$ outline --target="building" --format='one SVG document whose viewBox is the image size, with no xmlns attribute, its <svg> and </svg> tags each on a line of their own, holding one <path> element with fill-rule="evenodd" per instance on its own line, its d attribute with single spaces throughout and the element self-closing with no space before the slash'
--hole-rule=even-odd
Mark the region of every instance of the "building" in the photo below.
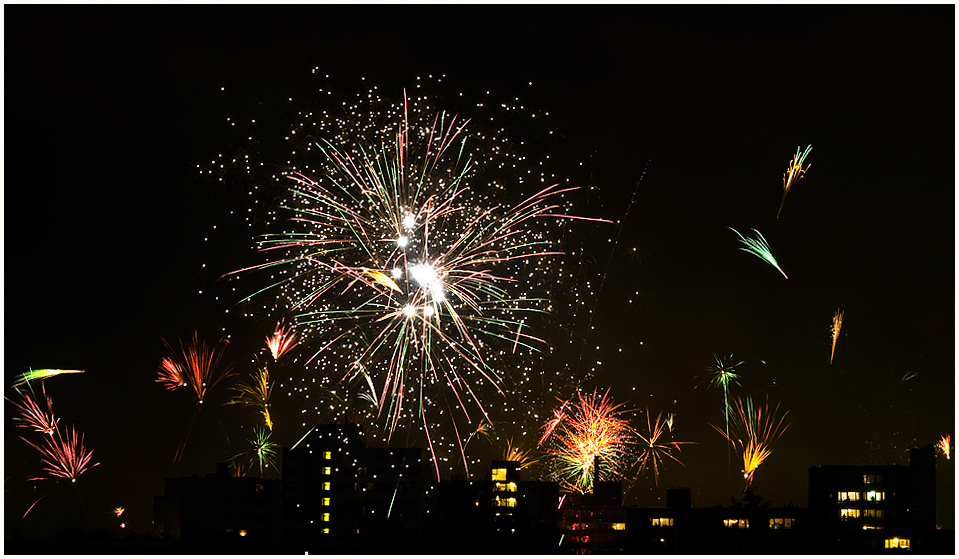
<svg viewBox="0 0 959 559">
<path fill-rule="evenodd" d="M 154 533 L 165 533 L 184 542 L 211 541 L 225 542 L 242 539 L 246 541 L 271 541 L 279 538 L 281 529 L 281 485 L 279 481 L 248 477 L 233 477 L 228 474 L 228 464 L 218 464 L 216 474 L 164 480 L 164 495 L 155 497 L 154 512 Z"/>
</svg>

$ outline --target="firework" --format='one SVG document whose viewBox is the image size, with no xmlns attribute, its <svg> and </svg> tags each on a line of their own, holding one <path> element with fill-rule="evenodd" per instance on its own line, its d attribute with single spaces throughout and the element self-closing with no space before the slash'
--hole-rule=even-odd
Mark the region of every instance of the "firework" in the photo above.
<svg viewBox="0 0 959 559">
<path fill-rule="evenodd" d="M 838 308 L 833 320 L 833 322 L 831 330 L 832 348 L 830 359 L 830 365 L 832 364 L 836 345 L 842 325 L 843 313 Z"/>
<path fill-rule="evenodd" d="M 62 478 L 75 482 L 78 476 L 100 463 L 91 464 L 93 450 L 86 449 L 83 445 L 83 434 L 78 436 L 78 432 L 71 427 L 67 427 L 65 438 L 61 433 L 58 427 L 53 437 L 44 438 L 39 445 L 21 436 L 20 438 L 38 450 L 42 456 L 43 470 L 50 476 L 49 478 L 39 477 L 31 478 L 31 480 Z"/>
<path fill-rule="evenodd" d="M 255 428 L 254 433 L 254 439 L 247 442 L 253 447 L 249 450 L 250 457 L 250 466 L 257 465 L 259 469 L 259 477 L 263 476 L 264 469 L 271 466 L 276 470 L 276 450 L 280 446 L 270 441 L 271 433 L 261 428 Z M 240 469 L 234 466 L 237 473 L 237 477 L 242 477 Z M 233 458 L 234 462 L 240 455 Z"/>
<path fill-rule="evenodd" d="M 537 444 L 542 445 L 545 440 L 553 433 L 556 428 L 566 417 L 565 409 L 569 402 L 560 400 L 561 406 L 557 409 L 552 410 L 553 416 L 543 427 L 544 433 Z"/>
<path fill-rule="evenodd" d="M 228 401 L 226 405 L 241 405 L 255 407 L 259 408 L 264 420 L 266 426 L 271 432 L 273 425 L 269 410 L 272 389 L 268 368 L 262 367 L 253 378 L 254 382 L 249 384 L 240 382 L 233 389 L 237 394 L 235 397 Z"/>
<path fill-rule="evenodd" d="M 124 507 L 118 507 L 113 510 L 113 512 L 117 518 L 121 517 L 125 511 Z"/>
<path fill-rule="evenodd" d="M 659 439 L 664 433 L 668 423 L 662 419 L 662 413 L 658 414 L 657 418 L 654 423 L 650 423 L 650 415 L 647 408 L 646 412 L 647 420 L 647 435 L 636 433 L 637 438 L 642 441 L 642 450 L 637 462 L 640 466 L 638 471 L 642 473 L 649 464 L 653 467 L 655 483 L 658 488 L 659 470 L 664 462 L 664 458 L 668 458 L 682 465 L 681 461 L 670 453 L 674 450 L 681 451 L 680 445 L 696 443 L 671 441 L 665 444 L 660 443 Z"/>
<path fill-rule="evenodd" d="M 202 404 L 207 391 L 224 379 L 234 375 L 228 367 L 221 371 L 217 371 L 222 355 L 223 347 L 227 342 L 223 339 L 216 346 L 210 347 L 204 342 L 198 341 L 198 334 L 194 332 L 191 345 L 186 345 L 181 341 L 181 354 L 174 357 L 162 358 L 157 382 L 165 384 L 167 389 L 172 390 L 182 387 L 191 387 L 196 394 L 198 404 Z M 175 353 L 171 345 L 164 340 L 162 341 L 170 353 Z"/>
<path fill-rule="evenodd" d="M 733 432 L 724 431 L 718 427 L 712 426 L 740 451 L 743 458 L 743 475 L 747 482 L 746 488 L 751 485 L 756 469 L 772 454 L 772 446 L 789 426 L 783 424 L 784 419 L 788 412 L 777 418 L 778 405 L 770 411 L 768 399 L 764 407 L 756 407 L 751 398 L 747 397 L 744 401 L 734 398 L 732 406 L 735 412 Z"/>
<path fill-rule="evenodd" d="M 562 254 L 550 222 L 580 218 L 570 215 L 566 195 L 575 189 L 544 183 L 518 204 L 504 200 L 520 183 L 503 185 L 504 166 L 476 147 L 487 139 L 467 133 L 468 121 L 440 112 L 417 111 L 406 98 L 386 112 L 385 126 L 359 126 L 341 134 L 317 133 L 304 151 L 320 152 L 322 169 L 294 168 L 285 174 L 292 184 L 281 207 L 292 217 L 282 231 L 259 236 L 258 244 L 265 261 L 225 275 L 270 271 L 270 285 L 254 292 L 247 300 L 262 293 L 274 294 L 285 312 L 294 312 L 300 338 L 324 346 L 305 362 L 323 371 L 311 385 L 350 383 L 363 374 L 374 379 L 378 392 L 371 420 L 381 422 L 389 438 L 401 425 L 426 433 L 441 422 L 459 433 L 455 421 L 489 420 L 487 394 L 506 395 L 505 354 L 547 346 L 524 317 L 550 309 L 548 299 L 531 294 L 537 288 L 549 295 L 551 268 Z M 446 448 L 462 444 L 458 436 Z"/>
<path fill-rule="evenodd" d="M 613 405 L 607 391 L 601 398 L 596 390 L 590 395 L 577 394 L 577 401 L 570 409 L 565 418 L 556 429 L 554 446 L 548 452 L 554 459 L 555 473 L 564 489 L 586 493 L 592 488 L 594 481 L 594 468 L 599 467 L 597 474 L 607 479 L 621 477 L 627 446 L 633 442 L 633 433 L 626 420 L 620 417 L 622 404 Z"/>
<path fill-rule="evenodd" d="M 947 460 L 951 459 L 951 435 L 945 435 L 936 443 L 936 448 L 945 456 Z"/>
<path fill-rule="evenodd" d="M 14 388 L 18 387 L 26 383 L 36 380 L 41 380 L 64 374 L 74 374 L 83 373 L 83 370 L 44 369 L 39 370 L 31 370 L 16 377 L 14 384 L 11 386 Z"/>
<path fill-rule="evenodd" d="M 283 325 L 284 319 L 277 324 L 274 334 L 266 339 L 266 347 L 271 353 L 274 359 L 277 360 L 284 354 L 289 351 L 299 343 L 296 340 L 296 335 L 292 328 Z"/>
<path fill-rule="evenodd" d="M 524 469 L 538 462 L 542 457 L 530 457 L 531 449 L 522 450 L 521 448 L 513 446 L 512 440 L 507 440 L 507 446 L 504 455 L 504 460 L 508 461 L 519 462 L 519 469 Z"/>
<path fill-rule="evenodd" d="M 768 263 L 780 272 L 788 280 L 788 276 L 782 270 L 774 257 L 768 244 L 763 236 L 757 229 L 752 230 L 758 235 L 757 239 L 748 239 L 744 237 L 737 231 L 730 227 L 740 238 L 745 247 L 740 247 L 740 249 L 754 255 Z"/>
<path fill-rule="evenodd" d="M 729 410 L 728 385 L 731 383 L 738 385 L 739 375 L 735 373 L 735 368 L 744 363 L 741 361 L 734 364 L 731 363 L 733 356 L 731 355 L 725 358 L 721 358 L 713 354 L 715 365 L 706 368 L 711 377 L 709 382 L 709 386 L 721 386 L 723 390 L 724 400 L 724 404 L 725 432 L 729 433 Z M 732 459 L 728 452 L 728 461 Z"/>
<path fill-rule="evenodd" d="M 804 169 L 802 167 L 805 159 L 812 148 L 811 144 L 800 154 L 798 145 L 796 153 L 791 160 L 783 179 L 783 185 L 784 191 L 782 200 L 777 215 L 777 220 L 780 214 L 787 195 L 792 184 L 800 180 L 808 170 L 811 164 Z"/>
<path fill-rule="evenodd" d="M 47 435 L 53 435 L 56 428 L 57 420 L 52 411 L 52 399 L 45 393 L 45 387 L 41 381 L 42 398 L 37 397 L 31 384 L 27 383 L 27 391 L 21 391 L 18 387 L 16 390 L 20 397 L 18 401 L 7 399 L 17 407 L 17 416 L 13 419 L 22 427 L 30 428 Z"/>
</svg>

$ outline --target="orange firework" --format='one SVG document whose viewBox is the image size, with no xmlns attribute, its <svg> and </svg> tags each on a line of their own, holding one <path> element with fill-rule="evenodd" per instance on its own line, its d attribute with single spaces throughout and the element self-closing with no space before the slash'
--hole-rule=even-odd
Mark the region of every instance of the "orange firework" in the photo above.
<svg viewBox="0 0 959 559">
<path fill-rule="evenodd" d="M 777 418 L 778 406 L 770 411 L 768 399 L 764 407 L 755 407 L 751 398 L 747 397 L 744 402 L 738 399 L 734 400 L 731 407 L 736 411 L 733 433 L 728 433 L 713 425 L 715 429 L 734 445 L 741 452 L 743 459 L 743 475 L 748 487 L 751 483 L 756 470 L 772 454 L 772 446 L 789 426 L 783 424 L 784 419 L 788 412 Z"/>
<path fill-rule="evenodd" d="M 591 489 L 594 483 L 594 474 L 598 474 L 607 480 L 622 477 L 622 465 L 629 445 L 633 443 L 633 432 L 626 420 L 620 417 L 622 404 L 613 405 L 607 391 L 601 398 L 596 390 L 592 395 L 577 394 L 577 401 L 555 429 L 556 439 L 555 446 L 547 452 L 555 458 L 555 474 L 565 489 L 586 493 Z"/>
<path fill-rule="evenodd" d="M 646 412 L 647 418 L 648 437 L 638 432 L 637 436 L 643 441 L 643 450 L 638 461 L 640 465 L 639 472 L 643 472 L 648 464 L 652 464 L 656 486 L 658 486 L 659 471 L 660 467 L 664 462 L 663 458 L 667 457 L 682 465 L 681 461 L 671 454 L 672 449 L 680 451 L 680 445 L 687 444 L 696 444 L 691 442 L 682 442 L 670 441 L 664 445 L 658 442 L 659 438 L 664 434 L 669 420 L 662 420 L 662 412 L 658 415 L 655 423 L 650 423 L 650 415 L 647 408 Z"/>
<path fill-rule="evenodd" d="M 266 347 L 271 353 L 275 361 L 276 360 L 297 345 L 296 339 L 296 335 L 292 328 L 283 326 L 284 319 L 281 319 L 277 325 L 273 336 L 266 338 Z"/>
<path fill-rule="evenodd" d="M 20 438 L 38 450 L 42 456 L 43 470 L 49 474 L 49 478 L 39 477 L 29 479 L 34 480 L 51 479 L 55 477 L 63 478 L 75 482 L 77 477 L 89 469 L 98 465 L 98 463 L 90 465 L 93 451 L 86 449 L 83 445 L 83 436 L 74 429 L 68 426 L 65 430 L 66 436 L 62 436 L 58 427 L 53 437 L 45 438 L 39 445 L 20 436 Z"/>
<path fill-rule="evenodd" d="M 783 185 L 784 191 L 782 201 L 777 214 L 777 220 L 780 214 L 786 197 L 790 188 L 794 182 L 798 182 L 804 175 L 807 170 L 811 167 L 811 164 L 804 169 L 802 167 L 804 160 L 813 147 L 809 144 L 805 151 L 800 154 L 798 145 L 796 153 L 790 162 L 783 179 Z"/>
<path fill-rule="evenodd" d="M 226 403 L 228 405 L 237 404 L 259 408 L 267 428 L 272 431 L 272 422 L 269 410 L 272 387 L 270 385 L 269 370 L 265 367 L 258 371 L 258 374 L 254 376 L 254 382 L 249 384 L 240 382 L 237 386 L 232 389 L 239 394 Z"/>
<path fill-rule="evenodd" d="M 838 339 L 842 325 L 843 314 L 844 313 L 840 310 L 838 308 L 833 320 L 833 324 L 831 329 L 832 343 L 832 350 L 830 360 L 830 364 L 832 364 L 835 349 Z"/>
<path fill-rule="evenodd" d="M 944 435 L 936 445 L 936 448 L 945 456 L 947 460 L 951 459 L 951 435 Z"/>
</svg>

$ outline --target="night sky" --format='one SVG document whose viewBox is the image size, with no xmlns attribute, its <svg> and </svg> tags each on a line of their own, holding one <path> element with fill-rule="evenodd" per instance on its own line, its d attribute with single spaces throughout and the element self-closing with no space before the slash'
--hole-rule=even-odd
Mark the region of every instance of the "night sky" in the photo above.
<svg viewBox="0 0 959 559">
<path fill-rule="evenodd" d="M 657 488 L 647 471 L 627 492 L 626 504 L 664 506 L 666 487 L 691 487 L 694 506 L 724 505 L 743 488 L 734 462 L 729 475 L 724 440 L 709 424 L 722 424 L 722 391 L 704 385 L 714 354 L 734 357 L 743 381 L 731 393 L 779 402 L 789 427 L 755 477 L 754 488 L 774 505 L 806 505 L 808 467 L 821 464 L 908 464 L 908 451 L 954 433 L 955 214 L 954 6 L 535 7 L 180 7 L 4 7 L 9 29 L 22 29 L 6 53 L 5 397 L 13 397 L 12 378 L 32 368 L 84 369 L 46 382 L 58 418 L 82 431 L 98 465 L 72 484 L 25 480 L 40 473 L 38 453 L 17 437 L 11 403 L 5 403 L 4 534 L 42 535 L 76 523 L 116 529 L 110 510 L 125 506 L 128 531 L 149 531 L 154 495 L 162 494 L 164 478 L 210 473 L 229 456 L 223 433 L 238 441 L 235 422 L 250 422 L 251 410 L 221 409 L 196 425 L 182 463 L 172 459 L 193 409 L 188 397 L 155 383 L 166 340 L 238 326 L 223 321 L 232 300 L 218 276 L 254 262 L 250 237 L 212 229 L 249 201 L 199 174 L 198 167 L 240 148 L 225 119 L 260 118 L 260 143 L 281 148 L 287 99 L 320 106 L 316 74 L 330 75 L 323 86 L 350 98 L 372 83 L 396 100 L 423 75 L 446 76 L 440 96 L 489 91 L 491 98 L 519 99 L 550 111 L 560 167 L 588 190 L 588 213 L 623 225 L 597 225 L 585 233 L 589 273 L 602 283 L 587 339 L 576 338 L 584 362 L 603 362 L 581 388 L 605 390 L 632 409 L 676 413 L 675 440 L 696 441 L 664 467 Z M 786 275 L 744 252 L 730 228 L 763 232 Z M 791 188 L 779 219 L 783 172 L 797 148 L 810 144 L 809 173 Z M 953 464 L 938 460 L 940 525 L 954 527 Z M 830 328 L 837 307 L 845 312 L 832 366 Z M 242 364 L 258 348 L 232 343 L 228 360 Z M 279 428 L 273 440 L 289 448 L 303 433 Z M 273 405 L 281 418 L 295 408 L 275 392 Z M 22 521 L 22 513 L 43 494 L 47 494 Z"/>
</svg>

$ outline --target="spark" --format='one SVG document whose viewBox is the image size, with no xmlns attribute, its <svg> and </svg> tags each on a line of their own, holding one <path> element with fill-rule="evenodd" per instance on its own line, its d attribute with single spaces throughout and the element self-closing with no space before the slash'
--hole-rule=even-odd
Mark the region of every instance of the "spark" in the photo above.
<svg viewBox="0 0 959 559">
<path fill-rule="evenodd" d="M 830 365 L 832 364 L 836 345 L 839 337 L 841 328 L 842 326 L 843 312 L 838 309 L 833 319 L 833 324 L 831 329 L 832 345 L 832 349 L 830 359 Z"/>
<path fill-rule="evenodd" d="M 743 459 L 743 475 L 748 487 L 752 482 L 756 469 L 772 454 L 772 446 L 788 427 L 788 423 L 783 427 L 783 421 L 788 412 L 777 418 L 778 405 L 770 411 L 768 399 L 764 407 L 756 407 L 751 398 L 747 397 L 744 401 L 734 398 L 732 406 L 736 413 L 733 432 L 724 431 L 713 425 L 716 430 L 735 446 L 741 452 Z"/>
<path fill-rule="evenodd" d="M 258 427 L 254 429 L 254 438 L 248 441 L 252 448 L 249 452 L 251 456 L 250 461 L 250 466 L 257 465 L 259 469 L 259 477 L 263 477 L 263 471 L 271 466 L 276 470 L 276 451 L 279 445 L 270 441 L 272 433 Z M 246 474 L 241 468 L 237 467 L 238 462 L 235 461 L 244 454 L 242 453 L 230 459 L 234 464 L 235 477 L 242 477 Z"/>
<path fill-rule="evenodd" d="M 780 214 L 787 195 L 792 184 L 799 181 L 803 177 L 805 173 L 811 166 L 811 164 L 804 169 L 802 167 L 805 159 L 812 148 L 811 143 L 800 155 L 799 146 L 797 146 L 796 154 L 791 159 L 783 178 L 783 185 L 784 191 L 782 200 L 777 215 L 777 220 Z"/>
<path fill-rule="evenodd" d="M 288 327 L 283 325 L 285 319 L 281 319 L 275 329 L 273 336 L 267 337 L 266 342 L 266 348 L 270 351 L 275 361 L 277 359 L 297 345 L 296 339 L 296 335 L 292 327 Z"/>
<path fill-rule="evenodd" d="M 32 381 L 37 380 L 41 380 L 64 374 L 76 374 L 86 372 L 81 370 L 47 369 L 42 369 L 34 371 L 33 370 L 23 373 L 16 378 L 12 387 L 15 388 Z"/>
<path fill-rule="evenodd" d="M 113 511 L 117 518 L 118 518 L 123 515 L 125 511 L 124 507 L 117 507 Z"/>
<path fill-rule="evenodd" d="M 671 454 L 672 450 L 681 451 L 680 445 L 696 443 L 671 441 L 665 444 L 658 442 L 660 437 L 664 434 L 666 427 L 666 421 L 662 419 L 662 412 L 659 413 L 654 423 L 650 422 L 650 415 L 647 408 L 646 412 L 647 422 L 647 435 L 640 433 L 635 434 L 642 442 L 642 450 L 637 462 L 640 466 L 639 473 L 643 472 L 648 464 L 653 467 L 655 483 L 658 488 L 659 472 L 660 468 L 664 463 L 664 458 L 668 458 L 684 466 L 680 460 Z"/>
<path fill-rule="evenodd" d="M 758 235 L 757 239 L 748 238 L 743 237 L 740 233 L 729 226 L 729 229 L 733 230 L 740 238 L 745 247 L 740 247 L 740 249 L 754 255 L 768 263 L 780 272 L 788 280 L 788 276 L 782 270 L 774 257 L 768 244 L 763 236 L 757 229 L 752 230 Z"/>
<path fill-rule="evenodd" d="M 273 425 L 269 409 L 272 390 L 268 368 L 262 367 L 253 378 L 254 383 L 239 383 L 233 389 L 238 394 L 226 403 L 226 405 L 241 405 L 259 408 L 267 429 L 272 430 Z"/>
</svg>

